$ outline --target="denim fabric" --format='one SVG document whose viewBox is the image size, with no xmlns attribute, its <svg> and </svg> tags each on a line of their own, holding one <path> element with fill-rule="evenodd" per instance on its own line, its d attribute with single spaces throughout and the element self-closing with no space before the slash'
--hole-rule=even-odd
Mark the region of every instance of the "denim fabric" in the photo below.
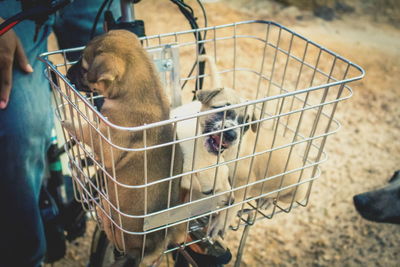
<svg viewBox="0 0 400 267">
<path fill-rule="evenodd" d="M 38 201 L 42 179 L 44 175 L 46 162 L 46 152 L 50 142 L 50 134 L 53 127 L 53 119 L 49 85 L 43 74 L 44 66 L 36 57 L 47 50 L 47 39 L 53 28 L 56 34 L 61 48 L 75 47 L 85 45 L 89 39 L 92 23 L 103 0 L 75 0 L 74 2 L 49 19 L 42 28 L 37 41 L 33 43 L 35 24 L 31 21 L 24 21 L 17 25 L 14 29 L 22 43 L 30 63 L 35 71 L 31 74 L 24 74 L 18 67 L 14 67 L 13 74 L 13 84 L 8 107 L 4 110 L 0 110 L 0 209 L 2 213 L 0 223 L 0 266 L 40 266 L 45 252 L 45 238 L 38 205 Z M 20 11 L 20 2 L 15 0 L 0 1 L 0 17 L 5 19 Z M 102 19 L 98 25 L 98 33 L 102 33 Z M 114 1 L 112 9 L 117 10 L 119 1 Z M 120 14 L 115 12 L 116 17 Z"/>
</svg>

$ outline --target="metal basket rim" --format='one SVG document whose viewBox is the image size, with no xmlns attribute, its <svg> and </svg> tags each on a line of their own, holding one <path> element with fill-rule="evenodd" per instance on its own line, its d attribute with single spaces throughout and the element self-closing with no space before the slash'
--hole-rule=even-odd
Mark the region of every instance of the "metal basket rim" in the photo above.
<svg viewBox="0 0 400 267">
<path fill-rule="evenodd" d="M 244 21 L 192 30 L 190 30 L 160 34 L 138 38 L 141 40 L 145 40 L 158 38 L 162 38 L 170 36 L 179 35 L 229 27 L 235 27 L 238 25 L 258 23 L 259 24 L 269 24 L 280 28 L 294 35 L 341 60 L 360 71 L 360 75 L 349 78 L 306 88 L 282 94 L 251 100 L 241 103 L 219 108 L 218 111 L 222 112 L 229 109 L 234 109 L 244 107 L 250 105 L 255 105 L 264 102 L 305 93 L 333 86 L 342 85 L 351 90 L 348 86 L 345 86 L 346 83 L 362 79 L 365 75 L 365 71 L 358 65 L 346 59 L 334 52 L 318 44 L 299 34 L 276 22 L 264 20 L 247 20 L 249 21 Z M 70 87 L 80 100 L 84 102 L 106 125 L 117 130 L 128 131 L 144 131 L 151 128 L 164 126 L 170 124 L 176 123 L 180 121 L 190 119 L 215 113 L 215 110 L 209 111 L 203 111 L 198 113 L 177 118 L 173 118 L 133 127 L 125 127 L 114 124 L 108 120 L 96 109 L 88 101 L 79 91 L 75 89 L 61 72 L 54 66 L 52 62 L 48 60 L 48 56 L 56 54 L 78 51 L 84 49 L 84 46 L 42 53 L 37 58 L 44 63 L 66 84 Z"/>
</svg>

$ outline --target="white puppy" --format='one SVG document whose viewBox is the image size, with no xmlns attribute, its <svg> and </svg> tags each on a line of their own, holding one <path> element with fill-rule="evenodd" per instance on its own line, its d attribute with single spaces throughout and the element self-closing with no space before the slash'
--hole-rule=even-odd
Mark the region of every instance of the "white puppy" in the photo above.
<svg viewBox="0 0 400 267">
<path fill-rule="evenodd" d="M 229 181 L 237 202 L 245 201 L 248 197 L 256 197 L 266 193 L 266 196 L 258 199 L 259 209 L 267 208 L 269 204 L 278 199 L 278 203 L 289 203 L 304 200 L 308 185 L 296 186 L 301 177 L 308 177 L 308 170 L 302 171 L 293 171 L 302 168 L 303 164 L 301 158 L 297 156 L 296 150 L 289 147 L 283 148 L 286 145 L 292 142 L 279 134 L 275 135 L 273 130 L 268 129 L 264 123 L 256 123 L 259 119 L 263 118 L 253 104 L 245 108 L 237 108 L 209 115 L 204 118 L 198 118 L 205 132 L 231 128 L 223 132 L 222 137 L 210 135 L 206 142 L 208 157 L 218 154 L 226 161 L 233 161 L 239 158 L 243 159 L 228 164 L 229 174 Z M 245 102 L 243 98 L 233 89 L 222 87 L 215 62 L 205 55 L 199 59 L 207 62 L 211 70 L 210 74 L 214 90 L 201 90 L 197 95 L 200 102 L 187 107 L 182 110 L 182 114 L 190 114 L 190 109 L 204 111 Z M 212 223 L 210 231 L 211 237 L 224 232 L 235 217 L 242 205 L 236 205 L 220 213 Z M 263 179 L 267 180 L 246 188 L 238 188 Z M 191 125 L 184 126 L 187 129 L 196 129 L 196 125 L 193 121 Z M 232 129 L 232 127 L 241 125 L 250 122 L 255 122 L 250 125 L 245 125 Z M 271 152 L 264 152 L 271 149 L 273 143 L 273 148 L 282 147 Z M 267 193 L 279 190 L 286 187 L 286 189 L 274 194 Z M 257 156 L 251 157 L 256 152 Z M 202 156 L 207 159 L 207 154 Z M 283 175 L 286 171 L 290 172 Z"/>
<path fill-rule="evenodd" d="M 204 136 L 186 141 L 181 141 L 180 146 L 184 157 L 183 172 L 195 171 L 195 173 L 183 176 L 181 182 L 181 188 L 188 190 L 192 190 L 192 199 L 199 199 L 207 196 L 223 192 L 229 192 L 231 188 L 228 175 L 229 171 L 227 165 L 220 165 L 217 163 L 223 163 L 224 159 L 221 155 L 209 153 L 206 148 L 207 144 L 208 136 Z M 196 137 L 204 132 L 201 126 L 197 126 L 197 118 L 184 120 L 177 123 L 177 135 L 179 140 Z M 193 114 L 200 112 L 201 104 L 198 100 L 179 107 L 171 111 L 170 118 L 178 118 Z M 233 201 L 233 197 L 229 198 L 229 193 L 221 195 L 219 199 L 219 205 L 223 206 Z M 204 168 L 208 169 L 197 171 Z"/>
</svg>

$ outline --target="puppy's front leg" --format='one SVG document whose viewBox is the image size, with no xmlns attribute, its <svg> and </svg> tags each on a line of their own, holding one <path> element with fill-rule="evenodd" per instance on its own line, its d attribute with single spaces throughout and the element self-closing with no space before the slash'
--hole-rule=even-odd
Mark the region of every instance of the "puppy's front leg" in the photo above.
<svg viewBox="0 0 400 267">
<path fill-rule="evenodd" d="M 90 131 L 89 127 L 90 127 L 88 123 L 83 124 L 79 124 L 75 121 L 69 120 L 65 120 L 61 122 L 62 126 L 66 129 L 69 134 L 73 136 L 79 141 L 89 145 L 90 139 L 89 140 L 90 135 L 89 131 Z"/>
<path fill-rule="evenodd" d="M 88 122 L 79 124 L 76 120 L 74 121 L 69 120 L 65 120 L 61 122 L 63 126 L 67 131 L 71 135 L 75 137 L 78 141 L 83 143 L 91 148 L 94 154 L 95 160 L 100 161 L 103 157 L 105 162 L 105 166 L 107 167 L 111 166 L 110 152 L 111 148 L 109 144 L 103 140 L 98 131 L 106 136 L 107 130 L 105 125 L 101 121 L 97 130 L 91 125 L 96 125 L 95 121 L 90 124 Z"/>
<path fill-rule="evenodd" d="M 223 236 L 228 229 L 228 228 L 233 222 L 233 221 L 237 214 L 240 209 L 240 205 L 238 205 L 226 210 L 220 212 L 217 216 L 213 221 L 210 227 L 209 235 L 213 238 L 217 237 L 219 235 Z M 226 220 L 226 225 L 225 222 L 225 218 Z"/>
<path fill-rule="evenodd" d="M 263 210 L 267 210 L 272 204 L 273 206 L 274 200 L 275 199 L 268 197 L 264 197 L 266 198 L 261 198 L 257 200 L 258 208 Z"/>
</svg>

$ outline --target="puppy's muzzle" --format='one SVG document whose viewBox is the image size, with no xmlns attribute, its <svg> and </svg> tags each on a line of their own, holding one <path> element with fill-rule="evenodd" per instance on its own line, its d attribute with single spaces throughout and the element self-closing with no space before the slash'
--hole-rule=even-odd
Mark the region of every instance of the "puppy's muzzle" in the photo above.
<svg viewBox="0 0 400 267">
<path fill-rule="evenodd" d="M 219 133 L 208 136 L 207 141 L 207 150 L 212 153 L 217 154 L 222 152 L 226 149 L 230 147 L 238 138 L 238 128 L 230 129 L 231 128 L 237 126 L 238 124 L 236 112 L 232 110 L 226 112 L 225 119 L 223 112 L 218 113 L 213 116 L 206 122 L 206 126 L 203 133 L 207 133 L 224 129 L 229 129 Z"/>
<path fill-rule="evenodd" d="M 80 59 L 80 60 L 69 68 L 67 72 L 67 77 L 70 81 L 71 83 L 75 85 L 75 89 L 79 91 L 89 93 L 94 93 L 90 89 L 86 82 L 84 77 L 85 71 L 82 66 L 82 59 Z M 104 98 L 95 98 L 94 100 L 94 104 L 99 112 L 104 102 Z M 98 95 L 95 91 L 94 94 L 96 96 Z"/>
<path fill-rule="evenodd" d="M 369 193 L 365 193 L 363 194 L 355 195 L 353 198 L 354 204 L 357 210 L 362 217 L 368 220 L 375 221 L 379 221 L 378 216 L 377 216 L 380 212 L 379 210 L 375 210 L 373 206 L 372 204 L 371 206 L 372 200 L 372 198 L 367 194 Z"/>
<path fill-rule="evenodd" d="M 355 205 L 358 209 L 362 209 L 367 206 L 370 202 L 370 198 L 367 196 L 363 194 L 359 194 L 359 195 L 354 196 L 353 200 L 354 200 Z"/>
<path fill-rule="evenodd" d="M 84 70 L 82 67 L 82 59 L 80 59 L 80 60 L 69 68 L 66 75 L 72 84 L 74 84 L 76 89 L 80 91 L 87 92 L 92 92 L 88 86 L 84 81 Z"/>
</svg>

